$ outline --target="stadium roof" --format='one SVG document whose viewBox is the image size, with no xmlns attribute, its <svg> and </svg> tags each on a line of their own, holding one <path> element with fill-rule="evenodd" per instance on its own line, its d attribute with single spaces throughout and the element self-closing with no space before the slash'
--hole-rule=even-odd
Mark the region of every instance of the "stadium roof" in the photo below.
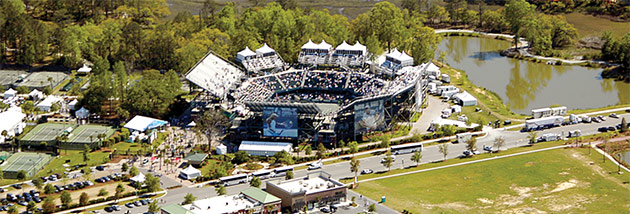
<svg viewBox="0 0 630 214">
<path fill-rule="evenodd" d="M 162 120 L 152 118 L 143 116 L 137 115 L 124 126 L 126 128 L 143 132 L 144 131 L 148 129 L 151 129 L 166 125 L 167 122 Z"/>
<path fill-rule="evenodd" d="M 242 57 L 253 56 L 257 54 L 251 50 L 246 46 L 247 47 L 243 50 L 237 53 L 239 55 L 244 56 Z"/>
<path fill-rule="evenodd" d="M 244 75 L 243 71 L 228 61 L 221 58 L 210 51 L 210 52 L 188 71 L 186 75 L 186 79 L 217 97 L 223 97 L 228 89 L 238 81 L 240 77 Z"/>
<path fill-rule="evenodd" d="M 297 108 L 298 113 L 311 114 L 316 114 L 322 112 L 322 111 L 316 104 L 312 103 L 282 103 L 262 102 L 246 102 L 245 104 L 251 111 L 256 112 L 262 112 L 264 107 L 290 107 Z"/>
<path fill-rule="evenodd" d="M 264 44 L 260 49 L 259 47 L 256 51 L 257 54 L 263 54 L 275 52 L 275 50 L 271 48 L 265 43 Z"/>
</svg>

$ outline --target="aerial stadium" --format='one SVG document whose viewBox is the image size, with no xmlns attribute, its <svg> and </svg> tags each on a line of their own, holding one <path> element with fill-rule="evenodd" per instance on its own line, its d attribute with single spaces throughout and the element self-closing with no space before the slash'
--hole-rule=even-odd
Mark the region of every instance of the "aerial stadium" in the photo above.
<svg viewBox="0 0 630 214">
<path fill-rule="evenodd" d="M 319 142 L 327 144 L 357 139 L 364 135 L 375 132 L 389 130 L 397 123 L 409 122 L 414 113 L 421 108 L 428 81 L 426 71 L 430 64 L 426 63 L 415 66 L 412 57 L 395 49 L 379 60 L 370 61 L 366 47 L 357 42 L 353 45 L 343 42 L 335 48 L 324 41 L 318 44 L 309 40 L 300 50 L 297 64 L 289 65 L 270 47 L 266 44 L 254 51 L 247 47 L 238 53 L 233 62 L 220 57 L 211 51 L 186 73 L 186 78 L 196 90 L 203 93 L 193 101 L 193 112 L 200 112 L 206 109 L 222 109 L 231 113 L 230 141 L 237 143 L 242 141 L 293 142 Z"/>
</svg>

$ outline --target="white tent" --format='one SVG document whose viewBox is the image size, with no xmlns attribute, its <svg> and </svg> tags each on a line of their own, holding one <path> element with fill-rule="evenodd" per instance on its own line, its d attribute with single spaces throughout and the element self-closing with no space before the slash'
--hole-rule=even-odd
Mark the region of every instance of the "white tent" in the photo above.
<svg viewBox="0 0 630 214">
<path fill-rule="evenodd" d="M 302 46 L 301 49 L 306 50 L 315 50 L 319 48 L 319 46 L 318 45 L 314 43 L 309 39 L 309 41 Z"/>
<path fill-rule="evenodd" d="M 75 112 L 75 116 L 78 118 L 87 118 L 89 115 L 89 110 L 88 110 L 83 107 Z"/>
<path fill-rule="evenodd" d="M 44 94 L 40 91 L 36 89 L 32 89 L 34 90 L 32 91 L 27 95 L 33 99 L 38 100 L 44 97 Z"/>
<path fill-rule="evenodd" d="M 186 169 L 180 170 L 180 177 L 184 179 L 189 180 L 194 179 L 200 176 L 201 176 L 201 171 L 195 168 L 191 165 L 189 165 Z"/>
<path fill-rule="evenodd" d="M 453 99 L 461 105 L 464 106 L 473 106 L 477 105 L 477 99 L 466 91 L 453 95 Z"/>
<path fill-rule="evenodd" d="M 249 47 L 245 46 L 247 47 L 243 50 L 237 53 L 237 59 L 238 61 L 242 61 L 250 58 L 256 55 L 256 53 L 249 49 Z"/>
<path fill-rule="evenodd" d="M 336 47 L 336 50 L 340 50 L 338 51 L 345 50 L 352 50 L 352 46 L 350 46 L 350 45 L 345 42 L 347 41 L 343 41 L 340 45 Z"/>
<path fill-rule="evenodd" d="M 413 65 L 413 58 L 405 53 L 403 50 L 403 52 L 399 52 L 396 48 L 388 54 L 386 56 L 387 60 L 392 61 L 399 64 L 404 67 L 405 66 L 409 66 Z"/>
<path fill-rule="evenodd" d="M 357 41 L 352 47 L 352 49 L 356 50 L 357 51 L 361 51 L 362 53 L 362 55 L 366 55 L 367 51 L 367 47 L 366 46 L 361 44 Z"/>
<path fill-rule="evenodd" d="M 4 97 L 5 99 L 8 98 L 15 96 L 17 93 L 17 91 L 11 88 L 10 88 L 4 92 Z"/>
<path fill-rule="evenodd" d="M 431 63 L 427 66 L 426 73 L 428 75 L 435 75 L 433 76 L 437 77 L 441 76 L 441 72 L 439 68 L 439 67 L 432 63 Z"/>
<path fill-rule="evenodd" d="M 52 105 L 61 101 L 61 98 L 54 96 L 49 96 L 35 106 L 40 109 L 42 111 L 47 111 L 45 112 L 51 111 Z"/>
<path fill-rule="evenodd" d="M 22 121 L 26 116 L 19 107 L 11 107 L 7 111 L 0 113 L 0 121 L 2 121 L 0 124 L 0 132 L 7 130 L 7 138 L 13 137 L 20 134 L 23 130 L 26 125 Z M 4 136 L 0 136 L 0 144 L 5 142 Z"/>
<path fill-rule="evenodd" d="M 265 43 L 262 47 L 257 49 L 256 52 L 257 55 L 261 55 L 265 56 L 276 53 L 275 52 L 275 50 L 271 48 Z"/>
<path fill-rule="evenodd" d="M 187 126 L 188 127 L 195 127 L 196 125 L 195 121 L 190 122 Z"/>
<path fill-rule="evenodd" d="M 76 106 L 76 104 L 79 102 L 77 101 L 79 100 L 76 99 L 72 100 L 72 101 L 68 103 L 68 108 L 72 110 L 75 110 Z"/>
<path fill-rule="evenodd" d="M 326 42 L 324 41 L 326 40 L 322 40 L 322 42 L 318 45 L 318 49 L 323 50 L 327 50 L 329 51 L 332 47 L 332 45 L 331 45 Z"/>
<path fill-rule="evenodd" d="M 137 175 L 129 179 L 133 182 L 136 182 L 141 183 L 145 181 L 146 180 L 146 176 L 141 172 L 140 171 Z"/>
<path fill-rule="evenodd" d="M 87 73 L 91 72 L 92 68 L 88 67 L 87 65 L 83 64 L 83 66 L 76 71 L 79 73 Z"/>
<path fill-rule="evenodd" d="M 167 124 L 167 122 L 162 120 L 152 118 L 143 116 L 137 115 L 128 122 L 124 127 L 128 129 L 137 131 L 142 132 L 143 132 L 148 129 L 153 129 Z"/>
</svg>

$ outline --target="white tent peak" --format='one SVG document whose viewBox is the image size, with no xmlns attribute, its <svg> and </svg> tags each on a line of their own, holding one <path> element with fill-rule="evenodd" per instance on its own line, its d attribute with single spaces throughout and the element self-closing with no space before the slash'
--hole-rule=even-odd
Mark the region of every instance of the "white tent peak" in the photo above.
<svg viewBox="0 0 630 214">
<path fill-rule="evenodd" d="M 250 49 L 249 48 L 247 45 L 246 48 L 236 54 L 246 57 L 248 56 L 252 56 L 255 55 L 255 52 L 254 52 Z"/>
<path fill-rule="evenodd" d="M 82 64 L 84 65 L 76 71 L 78 72 L 82 72 L 86 73 L 91 72 L 92 68 L 88 67 L 86 64 Z"/>
<path fill-rule="evenodd" d="M 129 179 L 132 181 L 140 183 L 144 182 L 146 180 L 146 176 L 141 172 L 140 171 L 137 175 Z"/>
<path fill-rule="evenodd" d="M 264 44 L 261 48 L 260 48 L 256 50 L 256 53 L 264 54 L 269 53 L 275 52 L 275 50 L 271 48 L 265 43 Z"/>
</svg>

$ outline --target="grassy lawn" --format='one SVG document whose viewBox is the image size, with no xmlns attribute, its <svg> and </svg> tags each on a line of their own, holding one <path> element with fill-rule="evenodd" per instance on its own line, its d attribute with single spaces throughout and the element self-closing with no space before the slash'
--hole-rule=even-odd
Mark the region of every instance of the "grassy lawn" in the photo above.
<svg viewBox="0 0 630 214">
<path fill-rule="evenodd" d="M 480 88 L 469 81 L 465 72 L 460 70 L 454 69 L 450 67 L 439 62 L 435 61 L 436 65 L 445 65 L 440 69 L 443 73 L 448 74 L 451 78 L 451 84 L 459 88 L 468 92 L 478 99 L 479 103 L 479 107 L 486 113 L 485 117 L 489 118 L 505 120 L 512 120 L 513 123 L 526 118 L 526 116 L 514 113 L 509 110 L 505 105 L 500 97 L 495 93 L 488 90 L 484 88 Z M 492 114 L 490 115 L 486 115 L 489 110 Z M 471 119 L 471 116 L 468 117 Z"/>
<path fill-rule="evenodd" d="M 626 33 L 629 32 L 630 26 L 630 22 L 615 22 L 608 19 L 595 17 L 594 16 L 578 13 L 571 13 L 571 14 L 562 15 L 566 17 L 568 23 L 572 24 L 578 30 L 579 38 L 590 36 L 599 36 L 605 31 L 611 31 L 615 37 L 620 38 Z"/>
<path fill-rule="evenodd" d="M 357 191 L 371 198 L 387 197 L 386 205 L 401 211 L 405 209 L 415 213 L 480 213 L 497 212 L 520 213 L 526 212 L 575 213 L 593 212 L 604 213 L 626 213 L 630 207 L 630 198 L 626 196 L 630 188 L 627 184 L 623 184 L 620 178 L 609 175 L 610 167 L 605 165 L 601 166 L 601 155 L 592 153 L 592 157 L 587 155 L 588 149 L 558 149 L 548 151 L 462 166 L 362 183 Z M 395 191 L 397 194 L 387 194 Z"/>
<path fill-rule="evenodd" d="M 67 164 L 71 166 L 84 163 L 83 158 L 81 151 L 75 150 L 62 150 L 60 156 L 53 158 L 50 163 L 43 168 L 35 177 L 39 177 L 56 173 L 63 174 L 64 170 L 63 163 Z M 97 151 L 98 152 L 93 152 L 89 154 L 90 161 L 87 162 L 88 166 L 95 166 L 104 163 L 104 159 L 108 157 L 109 153 L 105 152 Z"/>
<path fill-rule="evenodd" d="M 111 149 L 114 150 L 122 152 L 130 151 L 131 152 L 135 152 L 143 149 L 143 148 L 140 143 L 139 143 L 120 142 L 112 146 Z"/>
</svg>

